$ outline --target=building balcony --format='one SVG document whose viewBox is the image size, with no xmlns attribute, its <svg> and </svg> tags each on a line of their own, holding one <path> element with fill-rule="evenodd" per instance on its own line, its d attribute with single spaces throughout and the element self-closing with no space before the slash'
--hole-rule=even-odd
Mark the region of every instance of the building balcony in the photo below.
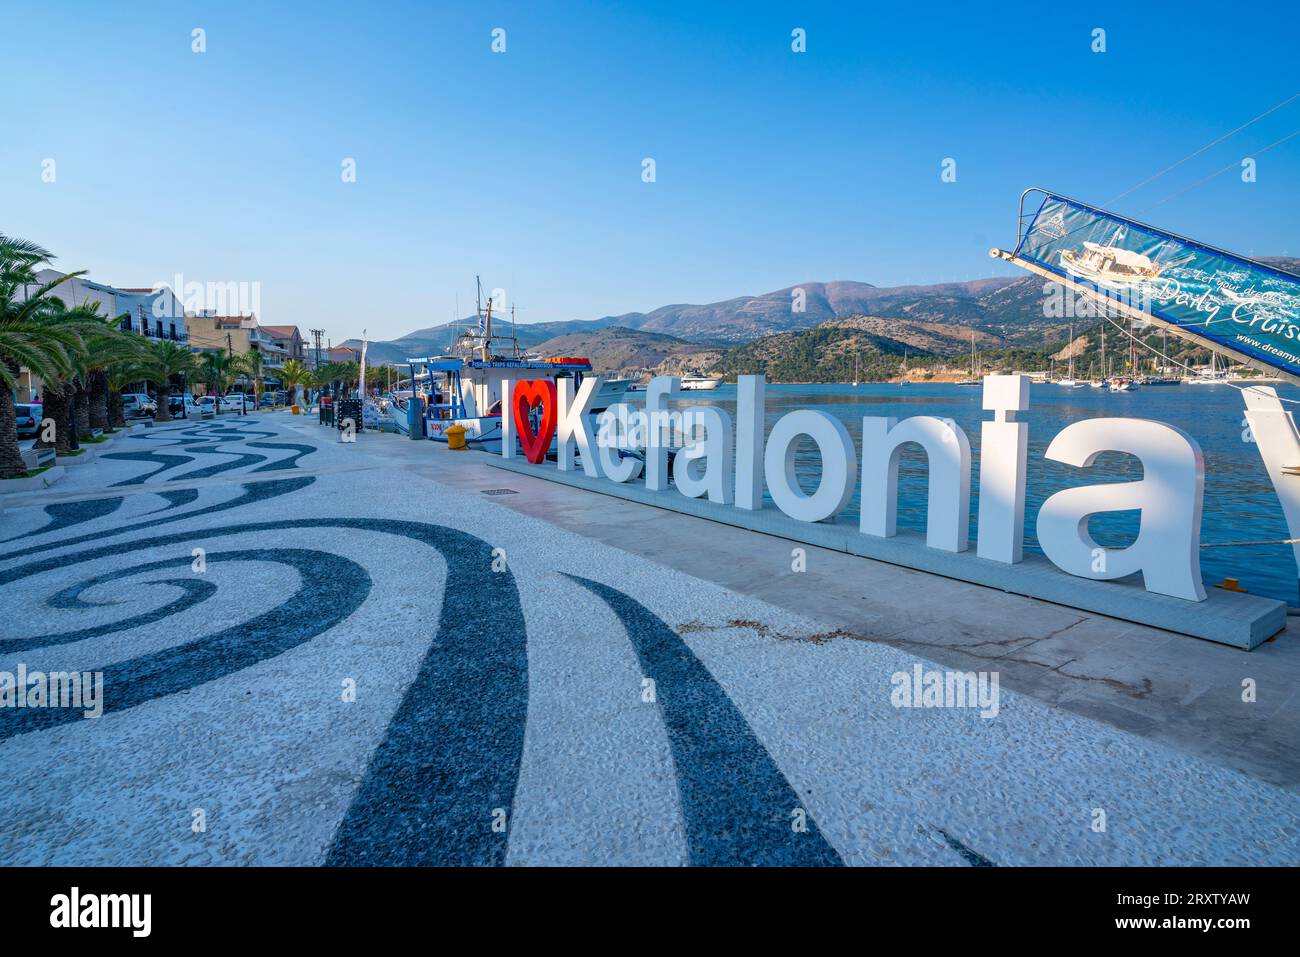
<svg viewBox="0 0 1300 957">
<path fill-rule="evenodd" d="M 151 341 L 171 341 L 185 344 L 189 342 L 188 332 L 184 329 L 165 328 L 160 330 L 154 327 L 142 331 L 136 326 L 128 327 L 123 324 L 118 327 L 122 331 L 144 336 Z"/>
</svg>

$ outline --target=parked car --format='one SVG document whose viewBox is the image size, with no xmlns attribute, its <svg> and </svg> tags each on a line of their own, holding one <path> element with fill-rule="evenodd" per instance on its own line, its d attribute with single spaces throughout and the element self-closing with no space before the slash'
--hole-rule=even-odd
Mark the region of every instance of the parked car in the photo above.
<svg viewBox="0 0 1300 957">
<path fill-rule="evenodd" d="M 222 408 L 234 412 L 240 411 L 241 407 L 246 411 L 253 407 L 251 396 L 239 393 L 230 393 L 222 398 Z"/>
<path fill-rule="evenodd" d="M 208 395 L 199 397 L 198 404 L 201 414 L 211 415 L 215 413 L 215 397 Z"/>
<path fill-rule="evenodd" d="M 156 402 L 146 394 L 128 393 L 122 395 L 124 416 L 128 418 L 137 418 L 155 415 L 157 410 Z"/>
<path fill-rule="evenodd" d="M 201 407 L 191 394 L 185 394 L 173 393 L 169 398 L 169 412 L 173 417 L 190 418 L 198 418 L 201 414 Z"/>
<path fill-rule="evenodd" d="M 42 406 L 38 404 L 19 404 L 15 406 L 16 415 L 17 433 L 20 438 L 34 437 L 38 434 L 42 413 Z"/>
</svg>

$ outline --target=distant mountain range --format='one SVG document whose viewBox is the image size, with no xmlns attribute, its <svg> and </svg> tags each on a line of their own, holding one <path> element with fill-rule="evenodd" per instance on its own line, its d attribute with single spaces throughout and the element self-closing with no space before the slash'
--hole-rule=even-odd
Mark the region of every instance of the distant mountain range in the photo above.
<svg viewBox="0 0 1300 957">
<path fill-rule="evenodd" d="M 1020 334 L 1029 333 L 1041 319 L 1041 284 L 1029 277 L 983 279 L 964 282 L 882 288 L 855 281 L 809 282 L 756 296 L 745 296 L 703 305 L 679 304 L 664 306 L 648 313 L 628 313 L 595 319 L 521 324 L 516 329 L 521 346 L 531 349 L 558 338 L 617 328 L 669 336 L 682 343 L 705 345 L 741 344 L 769 334 L 810 328 L 830 319 L 859 315 L 893 317 L 918 321 L 1007 325 Z M 455 331 L 477 322 L 474 316 L 459 322 L 418 329 L 396 340 L 370 342 L 368 356 L 374 363 L 399 362 L 410 356 L 448 352 Z M 360 340 L 349 339 L 341 345 L 359 349 Z"/>
<path fill-rule="evenodd" d="M 1069 320 L 1044 316 L 1044 280 L 1030 275 L 938 284 L 880 287 L 857 281 L 808 282 L 756 296 L 744 296 L 704 305 L 680 304 L 595 319 L 522 324 L 516 328 L 521 347 L 543 353 L 588 356 L 599 371 L 655 372 L 758 371 L 763 362 L 784 363 L 789 370 L 819 368 L 839 376 L 855 354 L 878 374 L 904 354 L 955 359 L 969 353 L 972 334 L 980 350 L 1037 350 L 1065 345 Z M 475 316 L 461 322 L 420 329 L 393 341 L 369 343 L 368 359 L 373 364 L 400 362 L 410 356 L 449 352 L 454 331 L 476 323 Z M 1300 274 L 1300 258 L 1271 256 L 1260 261 Z M 795 361 L 788 350 L 803 351 L 803 358 Z M 359 349 L 360 340 L 349 340 L 342 345 Z"/>
</svg>

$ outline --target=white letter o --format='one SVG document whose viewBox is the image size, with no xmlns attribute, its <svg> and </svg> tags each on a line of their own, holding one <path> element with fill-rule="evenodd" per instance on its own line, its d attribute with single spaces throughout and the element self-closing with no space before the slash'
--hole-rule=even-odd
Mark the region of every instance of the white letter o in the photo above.
<svg viewBox="0 0 1300 957">
<path fill-rule="evenodd" d="M 798 410 L 787 414 L 778 420 L 767 440 L 764 457 L 764 469 L 767 486 L 774 502 L 783 513 L 799 521 L 816 522 L 835 515 L 851 501 L 856 470 L 856 455 L 852 439 L 843 423 L 829 414 L 813 410 Z M 795 469 L 796 440 L 806 434 L 817 446 L 822 462 L 822 472 L 817 490 L 811 495 L 804 493 L 796 480 Z"/>
</svg>

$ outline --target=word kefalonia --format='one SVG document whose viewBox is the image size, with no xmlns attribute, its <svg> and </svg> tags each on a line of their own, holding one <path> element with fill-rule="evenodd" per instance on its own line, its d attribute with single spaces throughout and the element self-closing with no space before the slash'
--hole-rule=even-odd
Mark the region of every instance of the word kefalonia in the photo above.
<svg viewBox="0 0 1300 957">
<path fill-rule="evenodd" d="M 780 512 L 803 523 L 831 520 L 849 504 L 860 480 L 860 534 L 885 538 L 896 536 L 899 469 L 903 445 L 917 444 L 927 453 L 929 480 L 925 545 L 956 554 L 969 549 L 972 465 L 971 445 L 964 431 L 951 420 L 923 415 L 901 419 L 865 415 L 862 420 L 861 462 L 847 427 L 831 414 L 810 408 L 784 414 L 765 437 L 765 377 L 758 375 L 738 378 L 736 420 L 720 408 L 700 404 L 670 412 L 668 401 L 683 398 L 676 377 L 657 377 L 647 386 L 644 410 L 620 403 L 592 416 L 591 405 L 602 384 L 598 377 L 585 378 L 575 393 L 572 380 L 503 382 L 502 457 L 514 458 L 518 439 L 529 461 L 540 465 L 554 442 L 558 471 L 582 470 L 588 478 L 626 484 L 643 476 L 647 491 L 668 492 L 670 481 L 682 495 L 745 510 L 764 508 L 764 488 Z M 1044 458 L 1085 469 L 1106 451 L 1126 453 L 1141 461 L 1142 480 L 1070 487 L 1052 494 L 1039 508 L 1035 530 L 1043 553 L 1058 569 L 1086 579 L 1113 580 L 1141 573 L 1146 591 L 1195 602 L 1207 600 L 1198 565 L 1205 462 L 1195 439 L 1177 427 L 1150 419 L 1091 418 L 1068 425 L 1051 440 Z M 1010 565 L 1023 561 L 1029 424 L 1016 418 L 1029 408 L 1030 379 L 1022 375 L 990 375 L 983 382 L 983 407 L 994 415 L 981 425 L 977 558 Z M 1091 515 L 1129 509 L 1142 513 L 1137 538 L 1125 548 L 1103 550 L 1087 531 Z M 804 438 L 815 444 L 822 468 L 814 492 L 804 492 L 794 473 L 797 445 Z M 676 446 L 673 436 L 684 434 L 686 444 Z"/>
</svg>

